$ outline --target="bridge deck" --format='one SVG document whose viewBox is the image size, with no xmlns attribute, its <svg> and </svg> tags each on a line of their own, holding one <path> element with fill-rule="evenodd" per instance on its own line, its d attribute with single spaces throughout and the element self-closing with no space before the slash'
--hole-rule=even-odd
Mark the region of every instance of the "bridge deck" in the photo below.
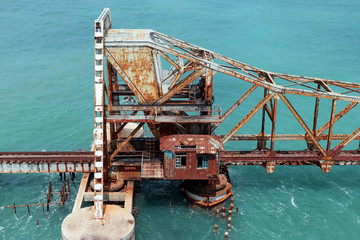
<svg viewBox="0 0 360 240">
<path fill-rule="evenodd" d="M 271 155 L 269 151 L 226 151 L 220 155 L 220 161 L 222 164 L 233 165 L 262 165 L 268 162 L 273 161 L 277 165 L 319 165 L 319 163 L 323 158 L 319 151 L 311 151 L 274 151 Z M 360 165 L 360 151 L 356 150 L 354 151 L 342 151 L 337 155 L 333 157 L 334 165 Z"/>
<path fill-rule="evenodd" d="M 56 152 L 0 152 L 0 173 L 44 173 L 73 172 L 93 172 L 94 168 L 94 152 L 90 151 L 78 152 Z M 323 158 L 319 152 L 315 151 L 274 151 L 271 155 L 269 151 L 225 151 L 220 154 L 220 161 L 222 165 L 265 165 L 271 162 L 276 165 L 313 165 L 320 166 L 320 162 Z M 360 165 L 360 150 L 353 151 L 342 151 L 333 158 L 333 165 Z M 133 158 L 127 162 L 128 152 L 124 152 L 123 165 L 133 165 Z M 141 158 L 139 154 L 139 162 Z"/>
<path fill-rule="evenodd" d="M 83 152 L 58 152 L 0 152 L 0 173 L 43 173 L 72 172 L 94 172 L 94 167 L 93 165 L 94 161 L 94 152 L 89 151 Z"/>
</svg>

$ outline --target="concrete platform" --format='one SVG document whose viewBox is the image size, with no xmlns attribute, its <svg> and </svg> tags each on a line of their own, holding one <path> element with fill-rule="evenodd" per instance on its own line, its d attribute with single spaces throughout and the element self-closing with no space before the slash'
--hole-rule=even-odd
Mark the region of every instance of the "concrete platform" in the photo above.
<svg viewBox="0 0 360 240">
<path fill-rule="evenodd" d="M 62 234 L 62 238 L 65 240 L 114 240 L 112 239 L 121 240 L 135 240 L 135 222 L 134 218 L 130 212 L 119 206 L 115 205 L 105 205 L 104 218 L 103 220 L 94 220 L 94 211 L 93 206 L 79 209 L 78 211 L 72 213 L 65 218 L 61 226 Z"/>
</svg>

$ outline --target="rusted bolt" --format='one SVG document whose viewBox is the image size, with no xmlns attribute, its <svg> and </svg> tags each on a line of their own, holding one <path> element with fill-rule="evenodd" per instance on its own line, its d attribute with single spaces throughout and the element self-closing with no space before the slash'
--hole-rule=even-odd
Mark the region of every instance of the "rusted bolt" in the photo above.
<svg viewBox="0 0 360 240">
<path fill-rule="evenodd" d="M 217 231 L 218 231 L 218 225 L 216 223 L 214 226 L 214 230 Z"/>
</svg>

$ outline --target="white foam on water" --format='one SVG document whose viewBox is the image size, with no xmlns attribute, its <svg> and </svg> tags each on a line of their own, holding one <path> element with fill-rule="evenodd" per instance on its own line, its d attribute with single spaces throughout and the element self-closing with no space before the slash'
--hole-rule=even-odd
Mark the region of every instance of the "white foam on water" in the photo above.
<svg viewBox="0 0 360 240">
<path fill-rule="evenodd" d="M 297 208 L 297 206 L 294 201 L 294 197 L 291 197 L 291 202 L 294 207 Z"/>
</svg>

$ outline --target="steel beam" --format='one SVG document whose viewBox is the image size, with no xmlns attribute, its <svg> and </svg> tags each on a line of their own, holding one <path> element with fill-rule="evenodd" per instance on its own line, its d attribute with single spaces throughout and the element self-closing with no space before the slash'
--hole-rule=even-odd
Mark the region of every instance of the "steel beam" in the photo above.
<svg viewBox="0 0 360 240">
<path fill-rule="evenodd" d="M 131 133 L 126 139 L 125 141 L 121 143 L 119 147 L 112 153 L 109 159 L 109 162 L 113 161 L 112 160 L 124 147 L 132 138 L 141 128 L 144 124 L 145 123 L 140 123 Z"/>
<path fill-rule="evenodd" d="M 279 94 L 279 96 L 284 102 L 289 109 L 309 136 L 314 143 L 323 155 L 324 156 L 326 156 L 327 155 L 325 151 L 316 139 L 311 131 L 303 120 L 291 104 L 288 100 L 283 94 Z"/>
<path fill-rule="evenodd" d="M 253 117 L 271 98 L 275 95 L 275 93 L 271 93 L 261 100 L 246 116 L 226 135 L 222 138 L 222 140 L 224 144 L 238 131 L 245 125 L 247 121 Z"/>
<path fill-rule="evenodd" d="M 214 124 L 212 131 L 214 131 L 220 124 L 222 122 L 240 105 L 257 87 L 258 86 L 254 84 L 236 101 L 221 117 L 221 122 L 219 123 Z"/>
</svg>

